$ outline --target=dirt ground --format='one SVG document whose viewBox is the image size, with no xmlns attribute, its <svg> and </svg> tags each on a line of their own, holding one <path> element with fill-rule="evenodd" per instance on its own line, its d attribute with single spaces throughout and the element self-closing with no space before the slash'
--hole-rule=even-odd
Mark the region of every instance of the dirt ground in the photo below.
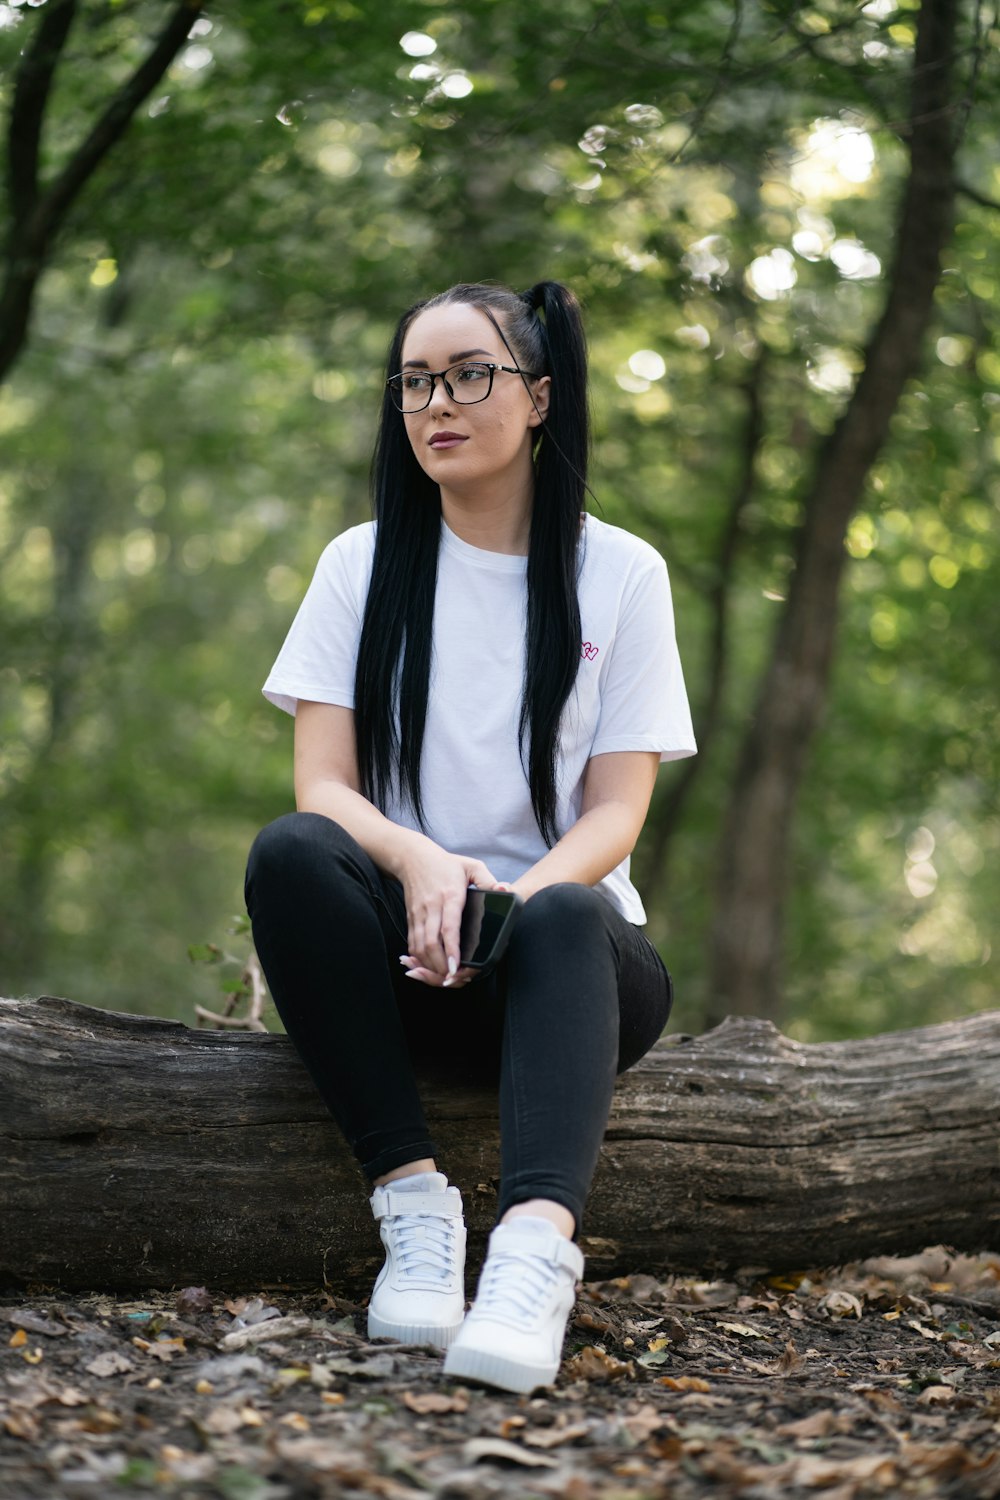
<svg viewBox="0 0 1000 1500">
<path fill-rule="evenodd" d="M 871 1496 L 1000 1497 L 1000 1255 L 956 1256 L 939 1247 L 907 1260 L 885 1259 L 799 1276 L 708 1281 L 635 1277 L 583 1286 L 567 1336 L 564 1363 L 556 1386 L 528 1399 L 444 1380 L 436 1351 L 367 1340 L 363 1308 L 327 1295 L 188 1290 L 131 1300 L 33 1290 L 0 1306 L 0 1494 L 4 1500 L 162 1496 L 175 1500 L 296 1500 L 380 1496 L 390 1500 L 532 1500 L 684 1500 L 816 1496 L 836 1500 Z"/>
</svg>

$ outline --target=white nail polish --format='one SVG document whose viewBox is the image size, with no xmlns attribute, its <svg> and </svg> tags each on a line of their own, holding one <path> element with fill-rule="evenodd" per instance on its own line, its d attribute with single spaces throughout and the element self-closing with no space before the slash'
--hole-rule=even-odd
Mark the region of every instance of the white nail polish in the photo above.
<svg viewBox="0 0 1000 1500">
<path fill-rule="evenodd" d="M 458 963 L 454 957 L 449 957 L 448 962 L 448 971 L 449 977 L 453 977 L 457 973 Z"/>
</svg>

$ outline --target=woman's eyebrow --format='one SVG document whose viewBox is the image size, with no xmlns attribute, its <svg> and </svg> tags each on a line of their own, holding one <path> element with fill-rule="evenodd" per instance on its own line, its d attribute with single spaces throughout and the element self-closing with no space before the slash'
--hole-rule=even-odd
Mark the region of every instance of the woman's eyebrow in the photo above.
<svg viewBox="0 0 1000 1500">
<path fill-rule="evenodd" d="M 472 349 L 451 354 L 449 358 L 449 365 L 456 363 L 476 355 L 486 355 L 493 357 L 492 352 L 484 349 Z M 411 367 L 429 368 L 426 361 L 418 359 L 411 359 L 404 362 L 403 368 Z"/>
</svg>

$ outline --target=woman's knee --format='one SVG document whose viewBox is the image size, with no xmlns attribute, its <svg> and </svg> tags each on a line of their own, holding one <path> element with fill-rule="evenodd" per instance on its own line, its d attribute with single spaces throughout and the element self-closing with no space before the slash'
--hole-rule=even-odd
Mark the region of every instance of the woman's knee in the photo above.
<svg viewBox="0 0 1000 1500">
<path fill-rule="evenodd" d="M 560 1047 L 566 1045 L 566 1036 L 582 1030 L 586 1037 L 584 1052 L 613 1058 L 617 1051 L 618 1007 L 617 975 L 618 957 L 607 914 L 614 911 L 604 897 L 586 885 L 563 883 L 542 889 L 528 900 L 519 916 L 512 935 L 507 963 L 507 1010 L 533 1014 L 532 1035 L 544 1034 L 553 1022 L 557 1030 L 548 1032 L 550 1039 L 558 1034 Z"/>
<path fill-rule="evenodd" d="M 345 849 L 346 834 L 338 824 L 319 814 L 307 812 L 291 812 L 266 825 L 257 836 L 249 853 L 246 876 L 247 895 L 256 887 L 273 879 L 285 882 L 339 857 Z"/>
<path fill-rule="evenodd" d="M 600 973 L 610 978 L 617 965 L 616 949 L 609 920 L 612 910 L 605 898 L 591 887 L 573 883 L 561 883 L 541 889 L 527 901 L 518 918 L 510 943 L 511 962 L 520 974 L 524 963 L 528 963 L 532 972 L 581 973 L 581 967 L 589 973 Z"/>
<path fill-rule="evenodd" d="M 519 917 L 515 933 L 526 934 L 544 931 L 551 940 L 557 937 L 575 941 L 584 935 L 604 935 L 607 931 L 608 905 L 606 899 L 592 887 L 576 883 L 565 882 L 542 888 L 527 901 Z"/>
</svg>

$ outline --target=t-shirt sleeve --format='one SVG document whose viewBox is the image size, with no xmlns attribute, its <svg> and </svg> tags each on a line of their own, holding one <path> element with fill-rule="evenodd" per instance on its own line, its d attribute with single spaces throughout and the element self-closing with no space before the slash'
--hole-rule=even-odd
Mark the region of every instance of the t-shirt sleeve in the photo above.
<svg viewBox="0 0 1000 1500">
<path fill-rule="evenodd" d="M 666 566 L 661 557 L 649 551 L 624 594 L 612 647 L 602 673 L 600 716 L 590 754 L 637 750 L 659 752 L 661 762 L 695 755 L 696 745 L 676 637 L 671 593 Z"/>
<path fill-rule="evenodd" d="M 322 554 L 309 587 L 263 688 L 265 698 L 294 716 L 299 701 L 315 701 L 353 708 L 356 661 L 370 572 L 372 550 L 370 538 L 357 535 L 368 528 L 356 528 L 331 542 Z"/>
</svg>

